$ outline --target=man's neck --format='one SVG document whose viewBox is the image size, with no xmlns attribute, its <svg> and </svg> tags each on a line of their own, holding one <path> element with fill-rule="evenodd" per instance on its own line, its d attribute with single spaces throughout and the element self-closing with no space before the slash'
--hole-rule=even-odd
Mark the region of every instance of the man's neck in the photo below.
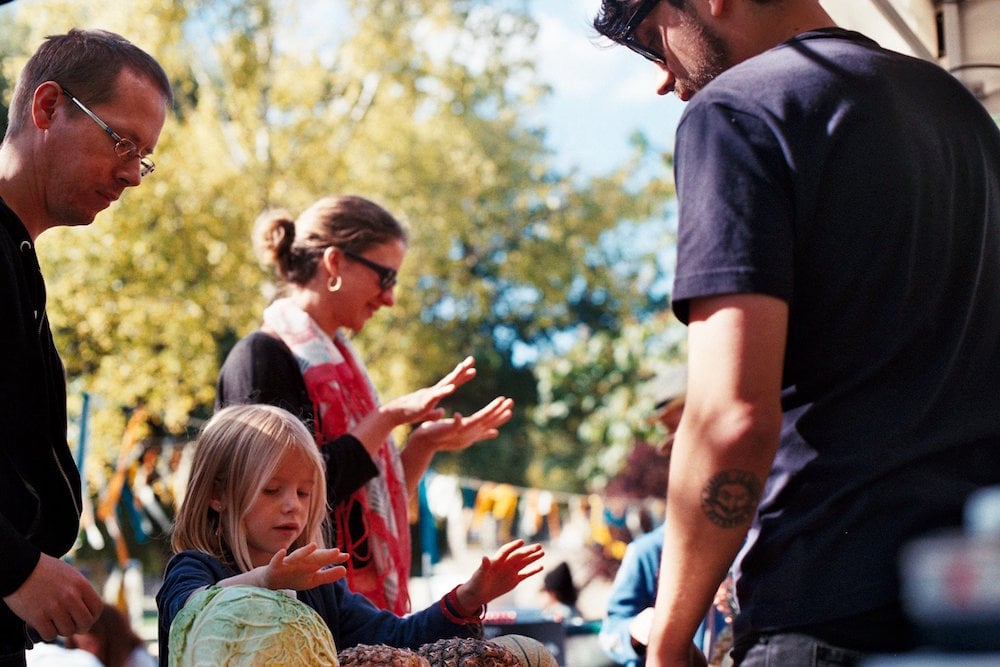
<svg viewBox="0 0 1000 667">
<path fill-rule="evenodd" d="M 39 205 L 33 202 L 41 201 L 39 189 L 35 187 L 30 177 L 31 170 L 27 168 L 21 152 L 8 140 L 0 144 L 0 197 L 19 219 L 33 242 L 48 227 L 37 222 L 44 217 L 34 213 Z"/>
<path fill-rule="evenodd" d="M 730 43 L 735 63 L 756 56 L 802 33 L 822 28 L 836 27 L 835 22 L 819 4 L 813 0 L 791 0 L 787 2 L 776 2 L 760 5 L 753 2 L 746 2 L 733 5 L 735 11 Z"/>
</svg>

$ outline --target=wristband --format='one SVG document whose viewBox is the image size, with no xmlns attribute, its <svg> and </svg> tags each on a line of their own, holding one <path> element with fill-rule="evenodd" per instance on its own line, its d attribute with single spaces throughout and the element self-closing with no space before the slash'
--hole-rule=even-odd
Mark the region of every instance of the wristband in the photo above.
<svg viewBox="0 0 1000 667">
<path fill-rule="evenodd" d="M 467 616 L 463 614 L 457 596 L 457 591 L 458 585 L 441 599 L 440 603 L 442 612 L 449 621 L 461 625 L 480 624 L 485 616 L 486 612 L 486 605 L 480 606 L 472 616 Z"/>
</svg>

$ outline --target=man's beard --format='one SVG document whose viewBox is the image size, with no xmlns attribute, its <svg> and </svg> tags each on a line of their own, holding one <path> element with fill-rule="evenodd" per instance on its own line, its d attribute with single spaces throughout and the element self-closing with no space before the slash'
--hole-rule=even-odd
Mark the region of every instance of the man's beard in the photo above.
<svg viewBox="0 0 1000 667">
<path fill-rule="evenodd" d="M 691 12 L 685 12 L 684 20 L 692 31 L 696 34 L 698 42 L 698 52 L 697 57 L 688 68 L 688 73 L 685 78 L 677 80 L 675 84 L 675 93 L 683 99 L 688 99 L 711 82 L 713 79 L 731 66 L 728 47 L 724 40 L 714 31 L 706 25 Z"/>
</svg>

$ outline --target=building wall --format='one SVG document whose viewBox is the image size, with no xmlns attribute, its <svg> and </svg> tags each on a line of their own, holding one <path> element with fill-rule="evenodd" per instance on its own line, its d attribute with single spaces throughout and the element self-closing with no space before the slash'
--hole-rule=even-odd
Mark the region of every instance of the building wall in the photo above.
<svg viewBox="0 0 1000 667">
<path fill-rule="evenodd" d="M 1000 115 L 1000 0 L 821 0 L 821 4 L 840 26 L 865 33 L 887 48 L 932 60 L 950 70 L 978 96 L 991 113 Z M 895 16 L 887 16 L 884 5 L 895 11 Z"/>
<path fill-rule="evenodd" d="M 953 6 L 957 8 L 960 44 L 954 49 L 946 43 L 946 66 L 983 100 L 988 109 L 994 114 L 1000 114 L 1000 0 L 966 0 Z"/>
</svg>

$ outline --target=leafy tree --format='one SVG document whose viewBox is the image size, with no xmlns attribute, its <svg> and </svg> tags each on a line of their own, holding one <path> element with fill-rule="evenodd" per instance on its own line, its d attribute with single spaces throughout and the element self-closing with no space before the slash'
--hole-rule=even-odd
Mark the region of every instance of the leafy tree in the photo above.
<svg viewBox="0 0 1000 667">
<path fill-rule="evenodd" d="M 7 126 L 7 117 L 9 97 L 15 83 L 17 71 L 10 66 L 16 61 L 15 54 L 15 45 L 25 38 L 26 29 L 16 24 L 9 13 L 0 12 L 0 34 L 7 38 L 0 42 L 0 91 L 11 91 L 4 95 L 0 95 L 0 139 L 5 134 Z"/>
<path fill-rule="evenodd" d="M 661 314 L 642 321 L 629 322 L 619 333 L 582 330 L 572 347 L 563 354 L 551 356 L 538 362 L 535 370 L 539 380 L 539 406 L 533 413 L 535 429 L 532 434 L 532 447 L 535 452 L 529 472 L 532 482 L 553 488 L 579 492 L 584 481 L 600 489 L 620 470 L 637 441 L 655 442 L 664 435 L 652 418 L 657 397 L 650 389 L 657 375 L 684 358 L 683 328 L 669 314 Z"/>
<path fill-rule="evenodd" d="M 467 353 L 476 355 L 481 376 L 451 402 L 455 409 L 475 408 L 499 392 L 514 397 L 520 409 L 499 440 L 441 460 L 441 468 L 520 483 L 552 464 L 566 465 L 567 475 L 595 475 L 604 465 L 580 463 L 571 423 L 527 418 L 538 397 L 531 365 L 518 358 L 520 351 L 555 354 L 564 338 L 581 328 L 607 345 L 628 331 L 627 323 L 663 307 L 666 295 L 648 290 L 665 273 L 657 257 L 671 240 L 667 229 L 654 229 L 639 256 L 628 256 L 617 238 L 645 221 L 668 218 L 667 164 L 637 136 L 633 159 L 611 174 L 594 179 L 552 169 L 543 129 L 525 125 L 522 114 L 546 94 L 523 50 L 537 29 L 520 3 L 438 0 L 352 0 L 328 9 L 339 21 L 308 23 L 269 0 L 135 0 L 127 13 L 114 6 L 45 0 L 22 5 L 7 67 L 32 51 L 44 36 L 77 25 L 98 25 L 125 35 L 158 57 L 175 84 L 176 101 L 156 151 L 157 172 L 85 229 L 48 231 L 39 247 L 50 290 L 50 314 L 73 388 L 97 396 L 92 432 L 99 460 L 113 461 L 128 412 L 141 404 L 177 434 L 211 411 L 217 368 L 234 341 L 256 327 L 273 287 L 253 259 L 249 237 L 252 221 L 263 208 L 281 205 L 296 214 L 322 194 L 351 192 L 374 199 L 409 223 L 412 242 L 396 294 L 397 306 L 373 319 L 356 341 L 385 397 L 435 381 Z M 579 384 L 601 382 L 594 369 L 582 369 Z M 537 447 L 547 462 L 531 464 Z"/>
</svg>

